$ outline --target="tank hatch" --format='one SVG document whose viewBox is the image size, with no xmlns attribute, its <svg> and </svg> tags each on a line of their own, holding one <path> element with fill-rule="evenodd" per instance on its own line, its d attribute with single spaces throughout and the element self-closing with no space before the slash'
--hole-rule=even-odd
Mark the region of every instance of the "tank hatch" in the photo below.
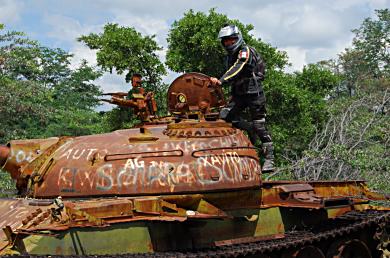
<svg viewBox="0 0 390 258">
<path fill-rule="evenodd" d="M 222 90 L 219 86 L 212 86 L 210 82 L 210 77 L 200 73 L 188 73 L 182 75 L 173 81 L 168 90 L 168 108 L 169 112 L 177 117 L 182 118 L 210 118 L 218 117 L 219 109 L 220 107 L 225 105 L 225 101 Z"/>
</svg>

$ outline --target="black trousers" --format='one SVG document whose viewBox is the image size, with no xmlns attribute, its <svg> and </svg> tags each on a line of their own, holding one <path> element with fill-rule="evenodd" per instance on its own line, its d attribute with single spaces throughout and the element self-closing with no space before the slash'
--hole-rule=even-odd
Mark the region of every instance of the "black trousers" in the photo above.
<svg viewBox="0 0 390 258">
<path fill-rule="evenodd" d="M 270 135 L 268 131 L 266 130 L 265 125 L 266 110 L 265 103 L 265 97 L 263 92 L 253 94 L 233 95 L 231 101 L 227 104 L 226 108 L 230 109 L 230 110 L 225 120 L 232 123 L 236 127 L 243 130 L 247 131 L 249 136 L 252 143 L 256 143 L 256 136 L 259 137 L 262 143 L 271 142 L 272 140 Z M 249 109 L 250 114 L 251 118 L 251 122 L 246 121 L 243 114 L 246 109 Z"/>
</svg>

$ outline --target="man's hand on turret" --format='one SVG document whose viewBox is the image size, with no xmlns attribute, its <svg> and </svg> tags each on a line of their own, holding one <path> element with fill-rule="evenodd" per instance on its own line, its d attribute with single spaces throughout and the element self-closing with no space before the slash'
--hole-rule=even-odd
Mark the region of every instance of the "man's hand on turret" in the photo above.
<svg viewBox="0 0 390 258">
<path fill-rule="evenodd" d="M 211 84 L 214 85 L 221 85 L 222 84 L 221 81 L 218 81 L 220 80 L 214 77 L 210 77 Z"/>
</svg>

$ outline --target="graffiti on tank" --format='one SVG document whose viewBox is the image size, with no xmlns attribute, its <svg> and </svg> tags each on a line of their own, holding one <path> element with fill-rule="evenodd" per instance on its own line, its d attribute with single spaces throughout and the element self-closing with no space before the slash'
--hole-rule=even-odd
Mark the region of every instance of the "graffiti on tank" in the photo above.
<svg viewBox="0 0 390 258">
<path fill-rule="evenodd" d="M 253 159 L 239 156 L 238 152 L 226 152 L 220 155 L 211 155 L 197 158 L 187 164 L 183 161 L 178 162 L 158 161 L 153 160 L 149 161 L 142 160 L 141 158 L 127 159 L 125 163 L 118 164 L 114 163 L 105 163 L 104 165 L 97 167 L 95 171 L 85 170 L 65 167 L 61 169 L 59 174 L 58 183 L 62 192 L 77 192 L 83 189 L 88 188 L 92 190 L 103 191 L 130 189 L 136 191 L 153 186 L 164 187 L 173 191 L 176 186 L 185 185 L 209 185 L 221 182 L 236 183 L 246 180 L 256 180 L 259 176 L 256 172 L 260 170 L 258 162 Z"/>
<path fill-rule="evenodd" d="M 125 144 L 122 151 L 126 151 L 126 149 L 134 153 L 144 152 L 163 151 L 182 150 L 185 155 L 190 155 L 194 150 L 213 148 L 224 147 L 241 146 L 247 144 L 247 142 L 243 136 L 242 134 L 222 137 L 218 137 L 206 140 L 183 140 L 175 142 L 173 141 L 162 143 L 162 145 L 139 143 L 141 144 Z M 106 149 L 86 148 L 81 149 L 77 148 L 70 148 L 65 150 L 59 155 L 58 159 L 75 160 L 90 160 L 95 153 L 99 152 L 103 156 L 110 152 Z M 169 155 L 169 153 L 165 153 L 165 155 Z"/>
<path fill-rule="evenodd" d="M 69 149 L 68 149 L 59 156 L 59 159 L 76 160 L 84 159 L 85 160 L 90 160 L 93 154 L 97 152 L 99 150 L 95 148 L 78 149 L 76 148 L 71 148 Z M 104 152 L 107 153 L 107 150 L 103 150 L 100 152 Z"/>
<path fill-rule="evenodd" d="M 68 146 L 60 151 L 56 159 L 64 160 L 67 165 L 59 169 L 58 185 L 62 192 L 78 192 L 82 189 L 89 189 L 96 192 L 103 191 L 119 192 L 128 191 L 135 192 L 158 188 L 172 191 L 178 186 L 197 186 L 201 187 L 221 183 L 233 184 L 248 181 L 259 180 L 260 167 L 257 160 L 249 157 L 241 156 L 235 151 L 233 147 L 248 146 L 248 142 L 242 132 L 234 135 L 203 139 L 189 139 L 156 143 L 138 143 L 124 144 L 114 150 L 88 147 L 80 148 L 73 146 Z M 125 159 L 109 160 L 101 163 L 94 160 L 103 161 L 107 154 L 114 155 L 128 154 L 132 156 Z M 208 149 L 222 148 L 226 148 L 221 154 L 208 154 Z M 169 155 L 178 150 L 182 151 L 183 156 L 172 157 L 165 159 L 163 155 Z M 144 158 L 143 153 L 150 153 L 146 155 L 158 155 L 160 159 Z M 195 150 L 200 157 L 190 158 Z M 82 161 L 89 161 L 83 166 L 79 166 Z"/>
<path fill-rule="evenodd" d="M 0 228 L 2 228 L 8 225 L 9 226 L 14 229 L 15 228 L 16 228 L 22 224 L 21 222 L 25 216 L 27 216 L 30 212 L 27 208 L 22 206 L 14 207 L 10 203 L 6 202 L 5 202 L 0 205 L 0 210 L 4 211 L 4 213 L 0 215 Z"/>
<path fill-rule="evenodd" d="M 15 149 L 17 150 L 11 149 L 11 153 L 9 159 L 15 159 L 17 165 L 18 164 L 25 162 L 29 162 L 33 160 L 35 156 L 33 151 L 31 150 L 26 151 L 28 150 Z"/>
</svg>

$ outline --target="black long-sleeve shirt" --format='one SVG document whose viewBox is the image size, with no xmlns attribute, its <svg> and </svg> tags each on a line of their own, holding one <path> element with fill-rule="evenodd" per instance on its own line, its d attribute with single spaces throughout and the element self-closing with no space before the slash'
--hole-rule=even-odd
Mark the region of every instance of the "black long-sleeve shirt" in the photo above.
<svg viewBox="0 0 390 258">
<path fill-rule="evenodd" d="M 238 78 L 238 77 L 242 77 L 241 74 L 244 70 L 245 65 L 247 65 L 251 60 L 252 59 L 251 52 L 248 46 L 243 46 L 241 50 L 238 53 L 235 61 L 232 65 L 232 61 L 234 61 L 233 57 L 229 57 L 228 64 L 230 67 L 220 79 L 221 83 L 223 83 L 231 81 Z"/>
</svg>

